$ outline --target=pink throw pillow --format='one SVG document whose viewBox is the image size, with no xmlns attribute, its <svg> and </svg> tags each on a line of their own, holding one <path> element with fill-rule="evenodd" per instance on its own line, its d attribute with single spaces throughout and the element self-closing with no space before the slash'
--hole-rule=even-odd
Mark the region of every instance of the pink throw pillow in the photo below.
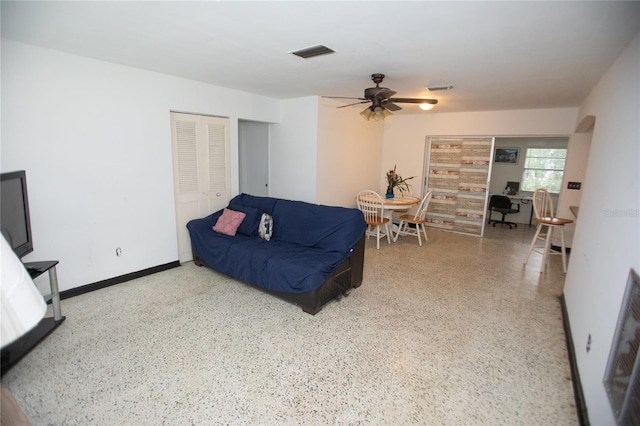
<svg viewBox="0 0 640 426">
<path fill-rule="evenodd" d="M 245 213 L 232 210 L 225 208 L 222 215 L 221 215 L 212 229 L 217 232 L 227 235 L 231 236 L 235 236 L 238 228 L 244 219 L 246 215 Z"/>
</svg>

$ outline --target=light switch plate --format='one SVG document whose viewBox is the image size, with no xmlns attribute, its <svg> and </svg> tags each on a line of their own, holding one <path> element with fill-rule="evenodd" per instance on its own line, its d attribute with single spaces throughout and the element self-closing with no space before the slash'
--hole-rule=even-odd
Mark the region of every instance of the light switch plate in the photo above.
<svg viewBox="0 0 640 426">
<path fill-rule="evenodd" d="M 581 182 L 568 182 L 568 184 L 567 188 L 570 189 L 580 190 L 581 188 Z"/>
</svg>

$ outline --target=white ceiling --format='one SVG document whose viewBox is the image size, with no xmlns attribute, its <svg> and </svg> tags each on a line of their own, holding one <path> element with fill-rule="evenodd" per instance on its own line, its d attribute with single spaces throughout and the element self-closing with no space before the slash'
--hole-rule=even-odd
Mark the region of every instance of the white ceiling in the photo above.
<svg viewBox="0 0 640 426">
<path fill-rule="evenodd" d="M 216 2 L 122 1 L 109 2 L 7 1 L 1 3 L 2 37 L 85 56 L 277 98 L 286 98 L 317 95 L 362 97 L 364 88 L 374 86 L 369 77 L 373 73 L 387 74 L 383 86 L 395 90 L 398 97 L 430 97 L 440 100 L 433 112 L 521 109 L 578 106 L 615 59 L 640 30 L 640 1 L 464 2 L 405 1 Z M 288 52 L 322 43 L 335 50 L 335 54 L 304 60 Z M 424 85 L 454 84 L 454 90 L 428 93 Z M 404 112 L 418 113 L 417 106 L 404 104 Z"/>
</svg>

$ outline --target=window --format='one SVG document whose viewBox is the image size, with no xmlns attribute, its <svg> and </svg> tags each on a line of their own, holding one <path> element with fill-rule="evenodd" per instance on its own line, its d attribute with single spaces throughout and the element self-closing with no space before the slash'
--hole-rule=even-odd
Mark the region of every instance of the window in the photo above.
<svg viewBox="0 0 640 426">
<path fill-rule="evenodd" d="M 521 190 L 532 192 L 539 188 L 543 188 L 552 193 L 559 193 L 561 188 L 566 157 L 567 149 L 551 148 L 527 148 Z"/>
</svg>

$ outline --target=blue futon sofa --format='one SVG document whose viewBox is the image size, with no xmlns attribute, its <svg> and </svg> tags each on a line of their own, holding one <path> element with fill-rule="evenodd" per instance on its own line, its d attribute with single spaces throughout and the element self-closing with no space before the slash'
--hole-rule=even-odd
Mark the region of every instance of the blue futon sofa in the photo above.
<svg viewBox="0 0 640 426">
<path fill-rule="evenodd" d="M 297 201 L 240 194 L 231 200 L 227 209 L 246 214 L 234 235 L 226 235 L 213 230 L 224 209 L 203 218 L 190 221 L 187 225 L 191 238 L 194 262 L 199 266 L 204 265 L 297 304 L 306 312 L 315 315 L 330 300 L 347 294 L 362 283 L 364 255 L 364 237 L 366 225 L 361 211 L 351 208 L 326 206 Z M 272 235 L 261 235 L 258 230 L 266 214 L 270 222 Z"/>
</svg>

